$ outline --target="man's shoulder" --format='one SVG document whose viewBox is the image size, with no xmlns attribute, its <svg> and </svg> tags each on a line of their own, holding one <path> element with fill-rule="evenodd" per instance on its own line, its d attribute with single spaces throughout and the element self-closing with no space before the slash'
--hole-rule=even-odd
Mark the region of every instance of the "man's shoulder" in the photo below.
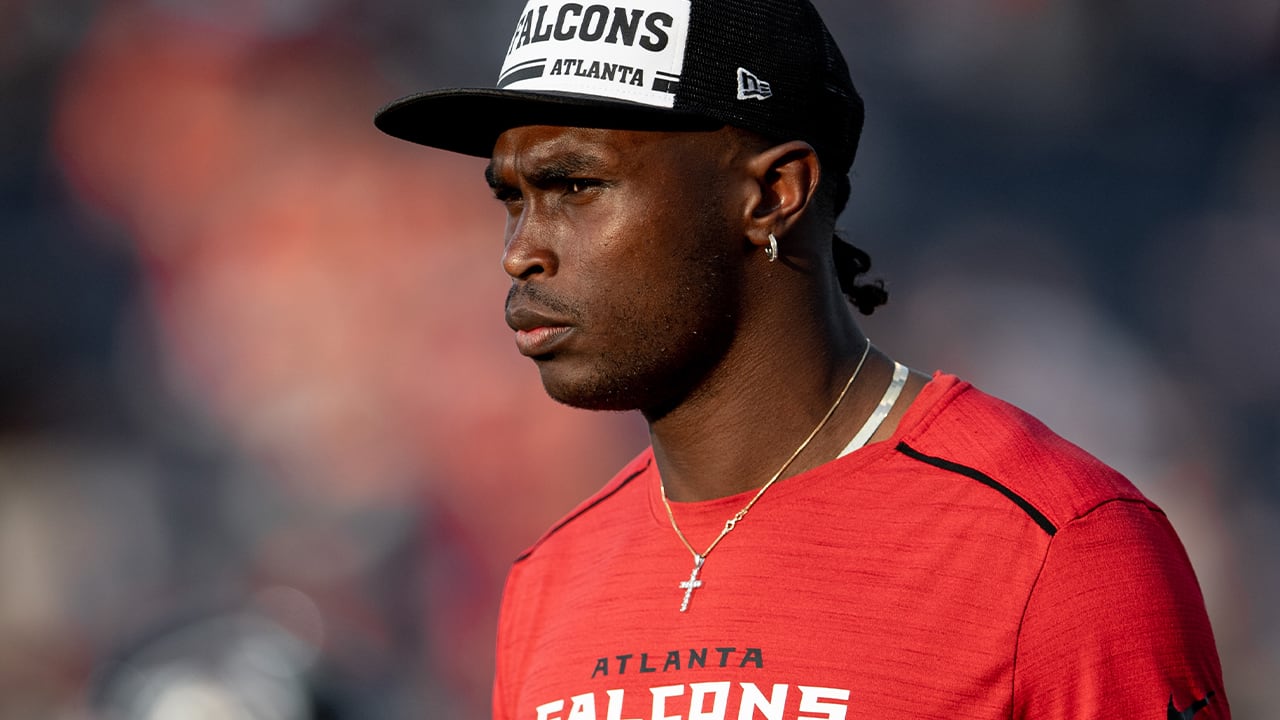
<svg viewBox="0 0 1280 720">
<path fill-rule="evenodd" d="M 633 487 L 653 464 L 652 448 L 647 448 L 622 468 L 603 486 L 555 523 L 532 545 L 517 558 L 517 562 L 524 560 L 575 523 L 581 526 L 583 518 L 594 513 L 608 513 L 607 503 L 625 489 Z"/>
<path fill-rule="evenodd" d="M 1119 500 L 1138 502 L 1154 507 L 1122 474 L 1056 433 L 1031 414 L 954 377 L 938 374 L 931 384 L 934 395 L 898 440 L 898 452 L 942 471 L 962 475 L 1000 491 L 1047 529 L 1061 526 L 1106 503 Z"/>
</svg>

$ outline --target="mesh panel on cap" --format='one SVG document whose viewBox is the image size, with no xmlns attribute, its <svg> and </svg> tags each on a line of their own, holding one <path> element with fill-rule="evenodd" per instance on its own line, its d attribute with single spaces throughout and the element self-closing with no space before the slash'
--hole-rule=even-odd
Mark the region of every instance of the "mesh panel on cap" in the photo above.
<svg viewBox="0 0 1280 720">
<path fill-rule="evenodd" d="M 856 95 L 841 54 L 813 6 L 806 1 L 774 2 L 759 0 L 693 0 L 689 41 L 675 110 L 705 114 L 777 140 L 802 139 L 815 146 L 828 166 L 845 173 L 850 166 L 862 120 L 861 102 Z M 737 71 L 740 66 L 771 85 L 772 96 L 762 100 L 737 98 Z"/>
</svg>

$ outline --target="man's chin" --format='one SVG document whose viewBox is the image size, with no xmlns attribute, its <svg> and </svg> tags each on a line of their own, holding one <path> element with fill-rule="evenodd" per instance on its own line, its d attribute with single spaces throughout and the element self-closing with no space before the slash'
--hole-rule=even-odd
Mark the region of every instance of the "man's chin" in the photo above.
<svg viewBox="0 0 1280 720">
<path fill-rule="evenodd" d="M 579 409 L 595 411 L 616 411 L 621 412 L 639 409 L 640 405 L 623 397 L 610 393 L 589 392 L 578 388 L 544 384 L 544 388 L 550 398 L 562 404 Z"/>
<path fill-rule="evenodd" d="M 602 378 L 569 377 L 558 369 L 551 367 L 549 363 L 538 363 L 544 388 L 549 397 L 562 404 L 579 409 L 598 411 L 631 411 L 644 407 L 644 399 L 627 383 L 611 382 Z"/>
</svg>

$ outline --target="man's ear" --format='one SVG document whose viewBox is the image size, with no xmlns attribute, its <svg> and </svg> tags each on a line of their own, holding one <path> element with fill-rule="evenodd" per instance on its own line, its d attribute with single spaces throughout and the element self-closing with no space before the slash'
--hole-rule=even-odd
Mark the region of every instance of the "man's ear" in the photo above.
<svg viewBox="0 0 1280 720">
<path fill-rule="evenodd" d="M 751 207 L 747 237 L 756 246 L 768 246 L 770 233 L 780 239 L 798 223 L 812 203 L 818 187 L 821 173 L 819 160 L 813 147 L 802 141 L 792 141 L 764 149 L 748 162 L 748 169 L 759 185 L 758 202 Z"/>
</svg>

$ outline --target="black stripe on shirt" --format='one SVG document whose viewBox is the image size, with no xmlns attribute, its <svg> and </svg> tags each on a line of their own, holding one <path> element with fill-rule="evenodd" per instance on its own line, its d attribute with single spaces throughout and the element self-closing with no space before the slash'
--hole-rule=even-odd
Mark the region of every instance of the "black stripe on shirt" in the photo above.
<svg viewBox="0 0 1280 720">
<path fill-rule="evenodd" d="M 896 449 L 904 455 L 937 468 L 962 475 L 998 491 L 1019 507 L 1029 516 L 1050 536 L 1055 535 L 1057 528 L 1048 518 L 1025 499 L 1010 489 L 979 470 L 951 461 L 921 453 L 903 442 L 899 442 Z"/>
</svg>

